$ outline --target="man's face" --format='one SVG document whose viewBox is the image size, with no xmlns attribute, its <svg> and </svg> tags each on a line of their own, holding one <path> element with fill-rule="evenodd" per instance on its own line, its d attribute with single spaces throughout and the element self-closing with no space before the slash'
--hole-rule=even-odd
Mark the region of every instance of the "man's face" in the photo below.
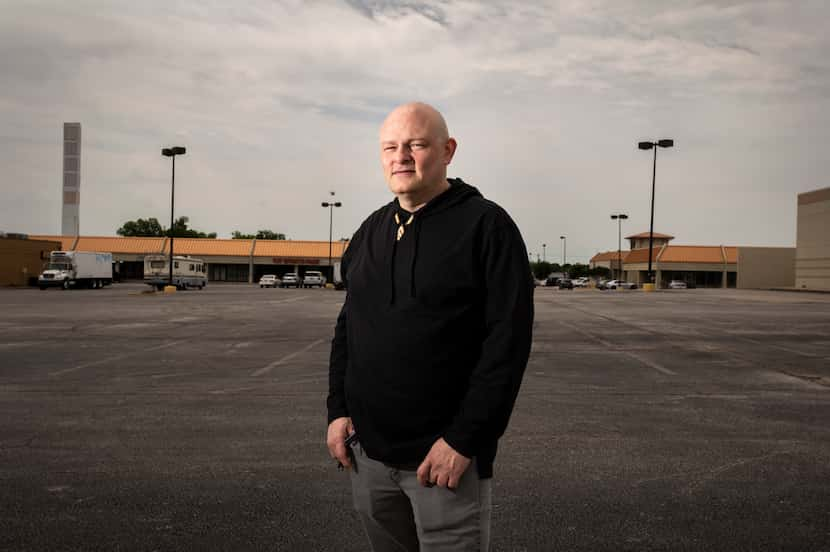
<svg viewBox="0 0 830 552">
<path fill-rule="evenodd" d="M 385 176 L 390 189 L 395 194 L 417 194 L 438 186 L 446 180 L 446 167 L 451 160 L 454 149 L 454 141 L 442 135 L 429 114 L 417 109 L 404 108 L 392 113 L 384 123 L 380 131 L 381 160 Z"/>
</svg>

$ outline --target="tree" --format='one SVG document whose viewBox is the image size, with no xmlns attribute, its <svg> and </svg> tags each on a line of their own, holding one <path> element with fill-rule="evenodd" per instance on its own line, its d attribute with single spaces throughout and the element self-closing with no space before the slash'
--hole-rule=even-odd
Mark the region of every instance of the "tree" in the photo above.
<svg viewBox="0 0 830 552">
<path fill-rule="evenodd" d="M 551 263 L 544 261 L 539 261 L 537 262 L 531 262 L 530 264 L 532 273 L 536 279 L 543 280 L 547 278 L 550 273 L 554 271 Z"/>
<path fill-rule="evenodd" d="M 240 231 L 236 230 L 232 232 L 232 239 L 254 239 L 277 240 L 287 240 L 285 234 L 272 231 L 272 230 L 265 229 L 263 230 L 258 230 L 256 234 L 244 234 Z"/>
<path fill-rule="evenodd" d="M 164 229 L 156 218 L 150 218 L 146 220 L 140 218 L 134 221 L 127 221 L 115 232 L 119 235 L 129 237 L 139 236 L 146 237 L 163 237 L 168 236 L 172 233 L 168 229 Z M 211 238 L 215 239 L 217 236 L 217 232 L 206 233 L 188 228 L 189 217 L 182 216 L 174 221 L 172 237 Z"/>
<path fill-rule="evenodd" d="M 172 235 L 174 237 L 199 238 L 210 238 L 214 239 L 218 236 L 216 232 L 206 233 L 189 228 L 188 229 L 189 217 L 185 216 L 182 216 L 174 220 Z M 166 233 L 170 236 L 170 231 Z"/>
<path fill-rule="evenodd" d="M 142 219 L 140 218 L 134 221 L 127 221 L 115 232 L 119 235 L 127 237 L 134 237 L 138 236 L 147 237 L 163 237 L 166 233 L 156 218 Z"/>
</svg>

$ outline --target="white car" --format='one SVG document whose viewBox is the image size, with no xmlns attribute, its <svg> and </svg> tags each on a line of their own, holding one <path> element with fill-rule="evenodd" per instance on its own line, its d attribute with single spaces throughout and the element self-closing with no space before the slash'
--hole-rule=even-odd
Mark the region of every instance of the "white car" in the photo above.
<svg viewBox="0 0 830 552">
<path fill-rule="evenodd" d="M 622 281 L 618 280 L 611 280 L 605 284 L 605 289 L 610 289 L 614 290 L 619 288 L 620 289 L 637 289 L 637 285 L 635 283 Z"/>
<path fill-rule="evenodd" d="M 276 275 L 271 274 L 267 274 L 260 277 L 259 284 L 260 288 L 271 287 L 275 288 L 279 286 L 279 281 Z"/>
<path fill-rule="evenodd" d="M 668 285 L 669 290 L 670 289 L 687 289 L 688 286 L 687 286 L 686 282 L 679 280 L 672 280 Z"/>
<path fill-rule="evenodd" d="M 306 271 L 304 278 L 302 283 L 303 287 L 322 287 L 325 283 L 325 279 L 320 271 Z"/>
<path fill-rule="evenodd" d="M 587 287 L 589 279 L 587 278 L 581 277 L 583 278 L 578 278 L 572 281 L 574 287 Z"/>
<path fill-rule="evenodd" d="M 298 288 L 302 286 L 302 281 L 299 277 L 297 273 L 287 273 L 283 275 L 283 276 L 279 286 L 284 288 L 287 287 L 293 287 Z"/>
</svg>

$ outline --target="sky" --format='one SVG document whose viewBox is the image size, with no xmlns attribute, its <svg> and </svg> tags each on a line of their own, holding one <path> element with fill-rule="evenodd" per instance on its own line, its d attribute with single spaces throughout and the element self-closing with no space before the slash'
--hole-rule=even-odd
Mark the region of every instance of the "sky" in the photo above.
<svg viewBox="0 0 830 552">
<path fill-rule="evenodd" d="M 763 1 L 581 0 L 504 2 L 376 0 L 118 1 L 0 1 L 0 231 L 57 235 L 61 227 L 63 121 L 80 122 L 83 126 L 80 234 L 110 236 L 126 220 L 153 217 L 169 224 L 171 163 L 159 150 L 178 144 L 188 150 L 176 163 L 176 215 L 189 215 L 192 228 L 229 237 L 231 232 L 270 229 L 301 240 L 328 240 L 329 213 L 319 204 L 332 198 L 344 204 L 334 212 L 334 238 L 349 237 L 370 213 L 392 199 L 379 164 L 378 127 L 391 108 L 412 100 L 430 103 L 442 112 L 459 147 L 447 174 L 462 178 L 512 214 L 531 253 L 559 262 L 567 235 L 567 262 L 586 261 L 598 251 L 617 249 L 618 227 L 609 214 L 626 213 L 622 236 L 649 230 L 653 153 L 637 150 L 637 141 L 673 138 L 676 147 L 658 150 L 654 231 L 675 235 L 674 244 L 770 246 L 795 246 L 797 193 L 830 186 L 830 32 L 830 3 L 823 0 Z"/>
</svg>

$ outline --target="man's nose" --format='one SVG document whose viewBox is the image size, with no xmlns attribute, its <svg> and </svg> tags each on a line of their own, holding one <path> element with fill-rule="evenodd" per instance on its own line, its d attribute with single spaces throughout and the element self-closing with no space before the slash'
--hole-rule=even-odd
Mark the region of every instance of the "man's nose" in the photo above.
<svg viewBox="0 0 830 552">
<path fill-rule="evenodd" d="M 412 160 L 411 151 L 409 147 L 405 145 L 401 145 L 396 148 L 394 156 L 394 161 L 401 163 L 406 163 Z"/>
</svg>

